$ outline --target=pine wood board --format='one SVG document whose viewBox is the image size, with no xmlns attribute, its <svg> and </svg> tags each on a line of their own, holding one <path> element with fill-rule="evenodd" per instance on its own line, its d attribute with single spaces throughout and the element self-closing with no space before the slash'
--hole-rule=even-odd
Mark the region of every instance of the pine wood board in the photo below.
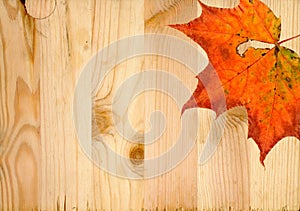
<svg viewBox="0 0 300 211">
<path fill-rule="evenodd" d="M 79 144 L 74 124 L 73 107 L 76 84 L 84 67 L 98 51 L 121 38 L 149 33 L 171 35 L 196 45 L 179 32 L 169 28 L 166 24 L 186 22 L 196 17 L 202 12 L 196 0 L 123 0 L 87 1 L 67 0 L 26 0 L 25 6 L 18 0 L 5 1 L 0 3 L 0 91 L 0 210 L 163 210 L 217 210 L 221 209 L 244 210 L 254 209 L 263 210 L 298 210 L 300 206 L 300 142 L 294 138 L 287 138 L 277 144 L 267 157 L 264 169 L 259 162 L 259 150 L 253 140 L 247 140 L 247 126 L 243 109 L 237 108 L 229 118 L 225 129 L 225 133 L 215 154 L 205 165 L 199 166 L 198 161 L 213 119 L 212 111 L 197 109 L 200 124 L 197 143 L 184 161 L 165 174 L 149 179 L 135 179 L 115 177 L 93 164 Z M 115 129 L 110 105 L 115 94 L 124 81 L 136 74 L 152 69 L 163 71 L 180 79 L 187 88 L 192 92 L 197 82 L 189 69 L 176 61 L 158 56 L 145 56 L 131 59 L 115 66 L 105 79 L 95 99 L 95 104 L 100 114 L 97 118 L 102 126 L 94 122 L 90 125 L 94 130 L 100 127 L 100 133 L 105 134 L 104 141 L 118 154 L 136 159 L 138 166 L 135 162 L 121 163 L 119 172 L 126 167 L 143 175 L 143 170 L 149 167 L 142 161 L 162 154 L 172 147 L 180 129 L 180 109 L 171 97 L 157 90 L 145 92 L 132 101 L 129 110 L 129 118 L 133 128 L 138 132 L 134 139 L 147 142 L 149 137 L 139 135 L 151 130 L 150 118 L 152 111 L 159 110 L 165 114 L 166 128 L 164 135 L 154 144 L 143 146 L 128 142 Z M 300 33 L 299 20 L 300 2 L 296 0 L 281 1 L 277 0 L 263 0 L 282 20 L 282 40 Z M 237 4 L 236 0 L 227 1 L 203 0 L 208 5 L 232 7 Z M 285 45 L 300 54 L 299 40 L 293 40 Z M 157 46 L 153 42 L 153 47 L 171 49 L 166 39 L 166 46 Z M 157 119 L 155 124 L 162 124 Z M 172 81 L 168 78 L 164 83 Z"/>
</svg>

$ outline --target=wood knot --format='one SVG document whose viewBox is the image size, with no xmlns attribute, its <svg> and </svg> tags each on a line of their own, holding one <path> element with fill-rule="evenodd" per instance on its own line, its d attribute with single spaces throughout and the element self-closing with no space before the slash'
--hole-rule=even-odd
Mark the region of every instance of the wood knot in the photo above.
<svg viewBox="0 0 300 211">
<path fill-rule="evenodd" d="M 96 126 L 98 133 L 103 134 L 109 134 L 112 126 L 113 126 L 112 114 L 111 110 L 107 109 L 106 109 L 101 106 L 96 105 L 94 108 L 93 114 L 94 114 L 93 118 L 94 118 L 96 125 Z"/>
<path fill-rule="evenodd" d="M 132 146 L 129 152 L 129 155 L 131 163 L 135 165 L 139 165 L 143 164 L 144 160 L 144 144 L 139 144 Z"/>
</svg>

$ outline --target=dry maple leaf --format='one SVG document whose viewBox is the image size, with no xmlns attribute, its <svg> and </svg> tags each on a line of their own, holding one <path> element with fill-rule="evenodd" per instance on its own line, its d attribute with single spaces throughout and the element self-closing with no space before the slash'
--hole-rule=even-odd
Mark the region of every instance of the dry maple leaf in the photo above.
<svg viewBox="0 0 300 211">
<path fill-rule="evenodd" d="M 237 106 L 243 106 L 247 109 L 248 115 L 248 124 L 249 128 L 248 137 L 254 139 L 260 150 L 260 160 L 262 164 L 267 154 L 278 141 L 287 136 L 294 136 L 300 139 L 300 60 L 297 54 L 291 50 L 281 46 L 281 44 L 298 36 L 279 42 L 281 27 L 281 22 L 265 4 L 258 0 L 241 0 L 237 7 L 229 9 L 210 7 L 198 1 L 202 7 L 202 13 L 200 17 L 186 24 L 178 24 L 170 26 L 184 33 L 200 45 L 207 53 L 210 63 L 208 67 L 197 76 L 198 80 L 198 85 L 190 100 L 184 105 L 183 110 L 193 107 L 212 108 L 218 115 L 226 110 L 220 102 L 218 106 L 211 106 L 212 102 L 218 105 L 218 100 L 222 97 L 214 96 L 210 100 L 206 87 L 201 78 L 210 79 L 204 76 L 208 69 L 214 68 L 222 84 L 221 86 L 213 80 L 209 80 L 210 89 L 220 93 L 220 89 L 224 90 L 226 99 L 227 109 Z M 257 49 L 250 47 L 242 56 L 238 52 L 238 47 L 249 40 L 254 40 L 275 45 L 272 49 Z"/>
</svg>

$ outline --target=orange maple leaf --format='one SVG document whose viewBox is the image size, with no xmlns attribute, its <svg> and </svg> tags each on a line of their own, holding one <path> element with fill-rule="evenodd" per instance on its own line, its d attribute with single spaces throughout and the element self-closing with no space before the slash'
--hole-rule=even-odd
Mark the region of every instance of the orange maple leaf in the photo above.
<svg viewBox="0 0 300 211">
<path fill-rule="evenodd" d="M 217 105 L 220 97 L 216 96 L 210 99 L 201 79 L 204 75 L 205 80 L 209 80 L 210 77 L 205 76 L 207 69 L 215 68 L 217 74 L 221 82 L 221 86 L 212 80 L 206 83 L 210 85 L 210 89 L 219 93 L 221 88 L 226 98 L 227 109 L 237 106 L 243 106 L 247 109 L 248 115 L 248 124 L 249 128 L 248 137 L 254 139 L 260 150 L 260 160 L 262 164 L 266 156 L 276 143 L 281 139 L 287 136 L 295 136 L 300 140 L 300 58 L 296 53 L 289 49 L 281 46 L 282 43 L 294 38 L 299 37 L 299 35 L 284 41 L 279 42 L 281 29 L 281 22 L 265 4 L 258 0 L 241 0 L 237 7 L 229 9 L 210 7 L 199 1 L 202 8 L 202 12 L 201 16 L 186 24 L 178 24 L 170 26 L 184 33 L 200 45 L 207 53 L 210 63 L 208 67 L 197 76 L 198 80 L 198 85 L 190 100 L 184 105 L 183 110 L 193 107 L 212 108 L 218 115 L 226 110 L 220 102 L 219 106 L 212 106 L 212 100 Z M 275 45 L 272 49 L 257 49 L 250 47 L 242 56 L 238 52 L 238 47 L 249 40 L 254 40 Z"/>
</svg>

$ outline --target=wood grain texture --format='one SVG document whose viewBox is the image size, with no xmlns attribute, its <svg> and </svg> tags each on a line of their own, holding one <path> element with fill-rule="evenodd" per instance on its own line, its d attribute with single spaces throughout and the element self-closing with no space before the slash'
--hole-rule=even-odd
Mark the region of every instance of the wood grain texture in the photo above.
<svg viewBox="0 0 300 211">
<path fill-rule="evenodd" d="M 177 210 L 250 210 L 300 210 L 300 142 L 291 136 L 279 142 L 265 159 L 265 169 L 259 162 L 259 151 L 255 142 L 247 137 L 246 112 L 240 107 L 228 112 L 224 135 L 213 157 L 205 165 L 198 166 L 198 160 L 211 127 L 218 126 L 211 111 L 201 109 L 197 109 L 200 122 L 197 143 L 185 160 L 168 172 L 157 177 L 143 180 L 144 169 L 150 168 L 143 161 L 161 155 L 173 146 L 181 128 L 180 107 L 173 97 L 154 89 L 133 97 L 128 110 L 130 123 L 137 133 L 130 138 L 137 143 L 132 143 L 125 139 L 115 126 L 112 106 L 114 98 L 121 85 L 134 75 L 149 70 L 162 71 L 180 79 L 186 88 L 192 92 L 197 83 L 192 72 L 184 65 L 174 60 L 158 56 L 148 56 L 133 58 L 116 65 L 107 75 L 93 100 L 93 121 L 86 127 L 91 127 L 94 135 L 101 135 L 106 146 L 129 160 L 125 162 L 117 163 L 117 172 L 130 175 L 134 174 L 141 176 L 139 180 L 114 176 L 101 169 L 88 158 L 84 149 L 80 147 L 74 124 L 73 111 L 75 87 L 83 68 L 99 50 L 124 37 L 149 33 L 173 35 L 188 42 L 194 46 L 198 46 L 179 32 L 166 26 L 172 23 L 184 23 L 200 15 L 201 9 L 196 0 L 106 0 L 102 1 L 94 0 L 5 0 L 0 2 L 0 199 L 0 210 Z M 263 0 L 282 20 L 282 29 L 281 40 L 300 33 L 299 22 L 300 0 Z M 151 130 L 151 114 L 158 109 L 165 115 L 166 129 L 161 137 L 153 144 L 145 144 L 152 138 L 144 134 Z M 221 7 L 231 7 L 238 4 L 239 0 L 201 0 L 206 4 Z M 283 44 L 300 54 L 299 38 Z M 172 49 L 165 40 L 166 45 L 160 46 L 153 43 L 154 48 Z M 135 83 L 131 85 L 132 90 L 124 90 L 123 93 L 134 92 Z M 169 76 L 162 84 L 168 84 L 173 80 Z M 154 119 L 154 124 L 163 124 L 159 119 Z M 176 158 L 169 156 L 170 163 Z M 186 55 L 186 59 L 193 59 Z"/>
<path fill-rule="evenodd" d="M 38 207 L 41 180 L 40 169 L 41 150 L 40 122 L 40 88 L 39 81 L 40 73 L 34 65 L 33 61 L 35 58 L 33 45 L 34 27 L 34 22 L 26 17 L 22 5 L 18 2 L 8 2 L 6 1 L 1 3 L 1 14 L 0 28 L 1 64 L 0 75 L 1 87 L 0 138 L 0 164 L 1 192 L 0 209 L 7 210 L 25 210 Z"/>
<path fill-rule="evenodd" d="M 177 210 L 175 209 L 194 210 L 197 208 L 197 170 L 195 167 L 197 164 L 197 151 L 195 146 L 184 160 L 172 170 L 156 178 L 145 181 L 145 185 L 147 189 L 145 193 L 145 208 L 153 210 L 157 209 L 160 210 Z M 152 111 L 159 110 L 165 115 L 166 129 L 161 137 L 153 144 L 146 146 L 145 151 L 146 157 L 157 157 L 163 154 L 171 151 L 178 140 L 180 132 L 184 132 L 182 125 L 182 119 L 180 115 L 181 104 L 177 101 L 180 91 L 177 90 L 173 93 L 162 94 L 159 90 L 160 85 L 157 85 L 157 91 L 149 94 L 147 98 L 149 103 L 146 104 L 146 114 Z M 150 33 L 163 34 L 171 36 L 176 34 L 167 24 L 178 21 L 182 22 L 187 21 L 192 17 L 197 15 L 197 8 L 196 1 L 185 0 L 183 1 L 156 1 L 146 0 L 145 5 L 145 32 Z M 145 57 L 145 69 L 152 70 L 163 71 L 168 74 L 163 83 L 168 84 L 172 83 L 171 75 L 177 77 L 182 82 L 182 86 L 188 89 L 192 94 L 193 86 L 196 86 L 192 71 L 184 65 L 177 62 L 172 58 L 165 58 L 161 56 Z M 167 51 L 171 51 L 170 41 L 171 37 L 163 37 L 165 45 L 161 46 L 153 41 L 153 45 L 158 49 L 163 48 Z M 175 158 L 170 153 L 169 158 L 169 166 L 176 165 L 172 162 Z M 186 60 L 192 59 L 187 55 L 182 57 Z M 162 124 L 158 119 L 154 124 Z M 181 152 L 177 152 L 175 156 L 180 156 Z M 180 86 L 172 89 L 183 89 Z M 159 75 L 156 80 L 159 81 Z M 188 39 L 181 37 L 183 39 L 188 40 Z M 187 98 L 190 96 L 183 96 Z M 171 113 L 176 115 L 169 115 Z M 185 11 L 189 11 L 187 14 Z"/>
</svg>

